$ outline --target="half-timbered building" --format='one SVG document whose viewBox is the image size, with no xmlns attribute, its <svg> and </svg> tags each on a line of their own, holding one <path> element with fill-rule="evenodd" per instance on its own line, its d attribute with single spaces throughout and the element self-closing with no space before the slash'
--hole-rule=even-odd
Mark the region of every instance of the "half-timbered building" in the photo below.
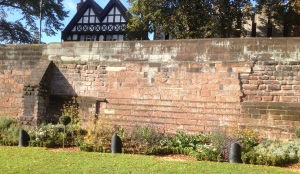
<svg viewBox="0 0 300 174">
<path fill-rule="evenodd" d="M 77 12 L 70 22 L 62 32 L 62 41 L 103 41 L 124 40 L 126 32 L 127 19 L 126 14 L 127 10 L 125 6 L 118 0 L 110 0 L 108 4 L 106 5 L 104 9 L 97 4 L 94 0 L 87 0 L 85 1 L 81 0 L 81 2 L 77 4 Z"/>
</svg>

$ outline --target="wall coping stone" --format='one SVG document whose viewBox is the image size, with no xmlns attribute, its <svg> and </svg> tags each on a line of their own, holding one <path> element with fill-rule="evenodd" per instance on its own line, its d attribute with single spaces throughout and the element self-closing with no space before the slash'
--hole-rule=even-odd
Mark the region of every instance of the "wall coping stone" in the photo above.
<svg viewBox="0 0 300 174">
<path fill-rule="evenodd" d="M 202 62 L 219 61 L 226 62 L 255 61 L 261 60 L 266 61 L 291 61 L 296 62 L 300 60 L 300 38 L 214 38 L 210 39 L 196 39 L 176 40 L 132 41 L 109 41 L 87 42 L 71 42 L 49 43 L 43 51 L 43 57 L 47 57 L 49 60 L 58 61 L 79 61 L 123 62 L 123 61 L 136 62 L 136 61 L 153 63 L 162 62 L 168 63 L 173 62 Z"/>
</svg>

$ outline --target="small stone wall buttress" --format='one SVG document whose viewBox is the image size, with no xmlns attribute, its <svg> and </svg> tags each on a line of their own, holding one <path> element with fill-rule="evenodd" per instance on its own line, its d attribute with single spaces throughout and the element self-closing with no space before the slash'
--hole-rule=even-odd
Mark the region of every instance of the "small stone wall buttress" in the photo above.
<svg viewBox="0 0 300 174">
<path fill-rule="evenodd" d="M 46 112 L 49 104 L 49 97 L 51 93 L 51 81 L 53 72 L 53 68 L 54 64 L 51 62 L 47 60 L 40 60 L 32 71 L 31 75 L 30 75 L 25 84 L 23 89 L 24 101 L 24 111 L 22 117 L 20 117 L 20 120 L 21 124 L 26 125 L 32 125 L 41 124 L 42 122 L 47 120 L 46 116 L 47 116 Z"/>
</svg>

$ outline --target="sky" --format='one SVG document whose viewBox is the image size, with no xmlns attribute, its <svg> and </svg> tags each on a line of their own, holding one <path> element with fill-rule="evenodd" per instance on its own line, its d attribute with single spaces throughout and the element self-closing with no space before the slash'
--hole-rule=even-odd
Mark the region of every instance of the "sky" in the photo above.
<svg viewBox="0 0 300 174">
<path fill-rule="evenodd" d="M 63 22 L 65 28 L 71 20 L 73 18 L 77 11 L 77 3 L 81 2 L 79 1 L 81 0 L 63 0 L 63 3 L 66 11 L 70 11 L 69 12 L 68 16 Z M 42 37 L 42 42 L 46 43 L 55 42 L 61 42 L 61 31 L 57 31 L 57 32 L 56 36 L 49 36 L 51 37 L 46 36 L 43 32 Z M 8 20 L 11 21 L 18 19 L 22 17 L 16 12 L 13 12 L 13 15 L 9 15 Z M 109 0 L 93 0 L 96 2 L 103 8 L 108 4 Z M 129 8 L 129 3 L 126 1 L 128 0 L 120 0 L 127 9 Z M 39 21 L 36 22 L 39 23 Z"/>
</svg>

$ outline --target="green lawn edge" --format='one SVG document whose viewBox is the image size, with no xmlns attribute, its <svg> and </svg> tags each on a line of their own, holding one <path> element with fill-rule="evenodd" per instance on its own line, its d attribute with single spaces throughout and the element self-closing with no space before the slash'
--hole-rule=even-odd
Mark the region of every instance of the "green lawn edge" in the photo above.
<svg viewBox="0 0 300 174">
<path fill-rule="evenodd" d="M 178 173 L 182 174 L 186 173 L 190 174 L 197 173 L 227 173 L 236 173 L 240 174 L 243 173 L 248 174 L 267 173 L 274 174 L 278 173 L 283 174 L 294 173 L 283 169 L 284 168 L 266 166 L 238 164 L 197 161 L 166 161 L 162 159 L 151 156 L 124 154 L 97 153 L 85 152 L 72 152 L 58 151 L 60 152 L 46 150 L 45 148 L 23 147 L 16 147 L 0 146 L 0 174 L 13 174 L 17 173 L 24 174 L 50 174 L 57 173 L 55 174 L 70 173 L 74 174 L 79 173 L 86 173 L 90 174 L 95 173 L 138 173 L 136 174 L 145 173 Z"/>
</svg>

